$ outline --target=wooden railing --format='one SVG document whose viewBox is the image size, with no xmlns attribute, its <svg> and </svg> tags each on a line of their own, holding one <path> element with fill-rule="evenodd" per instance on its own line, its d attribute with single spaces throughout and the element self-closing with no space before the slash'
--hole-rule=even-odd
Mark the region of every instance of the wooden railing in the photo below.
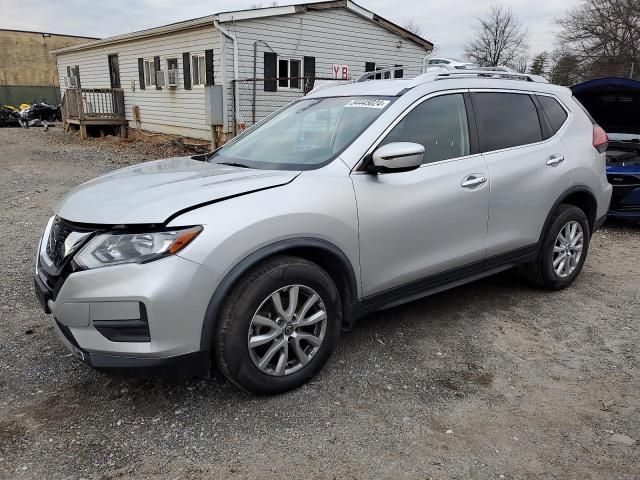
<svg viewBox="0 0 640 480">
<path fill-rule="evenodd" d="M 122 89 L 100 89 L 72 88 L 65 91 L 62 104 L 62 115 L 64 121 L 72 120 L 81 121 L 96 121 L 97 124 L 101 120 L 124 120 L 125 116 L 124 101 L 124 94 Z"/>
</svg>

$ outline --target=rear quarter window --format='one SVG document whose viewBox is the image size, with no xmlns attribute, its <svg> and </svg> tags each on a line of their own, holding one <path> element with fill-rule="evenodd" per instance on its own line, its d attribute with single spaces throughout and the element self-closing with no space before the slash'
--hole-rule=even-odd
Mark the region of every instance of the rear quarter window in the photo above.
<svg viewBox="0 0 640 480">
<path fill-rule="evenodd" d="M 554 134 L 560 129 L 565 122 L 568 116 L 565 110 L 555 98 L 538 94 L 538 99 L 551 126 Z"/>
<path fill-rule="evenodd" d="M 542 132 L 536 107 L 532 99 L 528 94 L 511 93 L 477 92 L 473 95 L 483 151 L 492 151 L 534 143 L 542 141 Z"/>
</svg>

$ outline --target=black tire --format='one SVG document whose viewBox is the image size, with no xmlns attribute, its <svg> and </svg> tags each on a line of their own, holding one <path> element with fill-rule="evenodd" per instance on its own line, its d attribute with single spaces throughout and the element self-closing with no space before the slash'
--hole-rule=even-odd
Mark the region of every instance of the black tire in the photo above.
<svg viewBox="0 0 640 480">
<path fill-rule="evenodd" d="M 531 263 L 525 264 L 523 269 L 525 276 L 530 283 L 536 287 L 551 290 L 561 290 L 572 284 L 581 271 L 587 256 L 591 237 L 589 223 L 584 211 L 577 207 L 572 205 L 561 204 L 555 212 L 543 237 L 537 259 Z M 553 268 L 554 246 L 557 236 L 562 228 L 571 221 L 577 221 L 583 229 L 583 245 L 582 254 L 574 270 L 566 277 L 559 276 Z"/>
<path fill-rule="evenodd" d="M 326 363 L 338 341 L 342 320 L 342 308 L 340 295 L 330 276 L 319 266 L 302 258 L 282 255 L 265 261 L 246 274 L 235 286 L 223 304 L 216 329 L 213 348 L 215 361 L 220 371 L 231 381 L 245 391 L 256 394 L 275 394 L 289 391 L 305 384 L 319 372 Z M 248 336 L 252 318 L 264 300 L 277 290 L 292 284 L 298 284 L 310 288 L 320 296 L 327 313 L 327 323 L 323 341 L 313 357 L 297 371 L 283 376 L 274 376 L 264 372 L 255 365 L 250 354 L 248 344 Z"/>
</svg>

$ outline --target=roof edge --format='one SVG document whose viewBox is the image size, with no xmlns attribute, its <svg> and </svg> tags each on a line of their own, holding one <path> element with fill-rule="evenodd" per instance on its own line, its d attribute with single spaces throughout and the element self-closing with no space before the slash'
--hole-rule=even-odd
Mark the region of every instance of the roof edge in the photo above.
<svg viewBox="0 0 640 480">
<path fill-rule="evenodd" d="M 101 37 L 95 37 L 80 35 L 60 33 L 31 30 L 14 29 L 0 28 L 0 32 L 7 32 L 26 33 L 43 35 L 64 37 L 75 38 L 79 38 L 93 40 L 99 40 Z"/>
<path fill-rule="evenodd" d="M 403 38 L 411 41 L 429 51 L 433 49 L 433 43 L 378 15 L 362 7 L 350 0 L 329 0 L 325 1 L 263 8 L 223 12 L 194 19 L 181 21 L 166 25 L 115 36 L 54 50 L 50 53 L 56 55 L 124 42 L 129 40 L 142 39 L 168 33 L 211 25 L 211 27 L 215 19 L 221 23 L 249 20 L 253 19 L 287 15 L 309 11 L 339 8 L 344 8 L 371 21 Z"/>
<path fill-rule="evenodd" d="M 102 39 L 50 51 L 54 55 L 56 55 L 83 50 L 120 43 L 130 40 L 142 39 L 175 32 L 209 25 L 213 27 L 213 22 L 217 15 L 211 15 L 184 21 L 181 21 L 166 25 L 114 36 Z"/>
</svg>

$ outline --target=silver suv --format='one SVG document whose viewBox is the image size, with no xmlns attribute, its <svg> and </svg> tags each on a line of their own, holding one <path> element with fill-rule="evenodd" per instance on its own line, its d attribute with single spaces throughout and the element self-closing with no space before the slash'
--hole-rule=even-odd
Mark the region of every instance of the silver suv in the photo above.
<svg viewBox="0 0 640 480">
<path fill-rule="evenodd" d="M 313 377 L 327 361 L 343 328 L 351 328 L 359 317 L 520 265 L 532 284 L 555 291 L 573 283 L 585 261 L 592 232 L 603 223 L 612 192 L 605 173 L 606 134 L 592 122 L 568 89 L 544 83 L 532 77 L 501 72 L 466 71 L 424 74 L 413 79 L 368 81 L 336 86 L 320 86 L 300 100 L 280 110 L 208 156 L 155 161 L 122 169 L 79 186 L 65 197 L 46 227 L 37 258 L 36 292 L 45 311 L 53 314 L 55 328 L 62 341 L 83 361 L 97 368 L 150 366 L 188 361 L 194 373 L 208 372 L 212 362 L 237 386 L 254 393 L 278 393 L 300 386 Z"/>
</svg>

